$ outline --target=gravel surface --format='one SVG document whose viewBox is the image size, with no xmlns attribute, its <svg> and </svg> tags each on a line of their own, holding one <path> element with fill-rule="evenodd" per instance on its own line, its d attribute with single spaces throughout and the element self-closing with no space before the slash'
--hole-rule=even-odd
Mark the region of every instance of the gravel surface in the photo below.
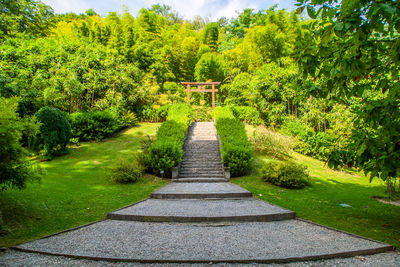
<svg viewBox="0 0 400 267">
<path fill-rule="evenodd" d="M 366 240 L 301 221 L 297 220 L 292 220 L 262 223 L 179 224 L 165 223 L 150 223 L 107 220 L 86 227 L 47 238 L 20 245 L 20 247 L 35 250 L 57 253 L 102 257 L 133 259 L 211 260 L 270 259 L 276 259 L 280 258 L 310 256 L 384 247 L 382 244 Z"/>
<path fill-rule="evenodd" d="M 257 266 L 280 267 L 334 267 L 339 266 L 343 267 L 347 266 L 368 267 L 396 267 L 400 265 L 400 253 L 396 252 L 390 252 L 366 256 L 359 256 L 347 258 L 343 258 L 315 261 L 296 262 L 284 264 L 230 264 L 226 263 L 210 264 L 179 264 L 175 263 L 165 264 L 148 264 L 134 263 L 112 262 L 85 260 L 79 260 L 65 257 L 53 256 L 48 256 L 32 253 L 27 253 L 9 250 L 4 253 L 0 253 L 0 266 L 13 266 L 17 267 L 24 266 L 30 267 L 51 266 L 69 266 L 73 267 L 77 266 L 88 267 L 93 267 L 102 266 L 109 267 L 113 266 L 118 267 L 131 267 L 135 266 L 152 267 L 168 267 L 179 266 L 181 267 L 194 266 L 198 267 L 203 266 L 216 266 L 220 267 L 229 266 Z"/>
<path fill-rule="evenodd" d="M 245 198 L 241 199 L 202 200 L 187 199 L 175 200 L 167 200 L 149 199 L 132 206 L 110 213 L 115 215 L 148 216 L 173 216 L 189 218 L 195 218 L 206 217 L 208 218 L 236 216 L 263 216 L 284 214 L 282 215 L 292 214 L 294 219 L 294 214 L 293 212 L 271 204 L 266 202 L 250 198 Z"/>
<path fill-rule="evenodd" d="M 221 183 L 172 183 L 165 186 L 155 191 L 153 194 L 208 194 L 229 193 L 248 193 L 248 191 L 236 185 L 226 182 Z"/>
</svg>

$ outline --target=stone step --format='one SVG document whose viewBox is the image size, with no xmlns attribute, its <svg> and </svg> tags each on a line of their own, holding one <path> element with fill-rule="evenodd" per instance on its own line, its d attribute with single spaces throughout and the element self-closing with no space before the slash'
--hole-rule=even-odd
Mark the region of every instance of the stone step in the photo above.
<svg viewBox="0 0 400 267">
<path fill-rule="evenodd" d="M 177 222 L 181 223 L 208 222 L 217 222 L 226 221 L 245 222 L 256 221 L 261 222 L 285 220 L 295 218 L 295 213 L 277 206 L 269 204 L 269 203 L 251 198 L 246 198 L 242 199 L 206 200 L 194 199 L 169 200 L 149 199 L 119 210 L 109 213 L 107 217 L 110 219 L 135 221 L 158 222 Z"/>
<path fill-rule="evenodd" d="M 190 171 L 180 170 L 179 173 L 179 177 L 189 177 L 187 176 L 196 177 L 216 177 L 223 176 L 223 171 Z"/>
<path fill-rule="evenodd" d="M 220 152 L 218 151 L 184 151 L 184 156 L 191 157 L 196 157 L 203 156 L 201 157 L 208 156 L 216 157 L 220 156 Z"/>
<path fill-rule="evenodd" d="M 198 161 L 194 161 L 182 160 L 181 164 L 182 168 L 184 166 L 191 166 L 206 167 L 210 166 L 211 167 L 222 167 L 222 164 L 220 162 Z"/>
<path fill-rule="evenodd" d="M 199 178 L 220 178 L 225 179 L 224 174 L 207 174 L 209 173 L 197 174 L 189 173 L 187 174 L 180 174 L 179 173 L 178 178 L 190 178 L 194 177 Z"/>
<path fill-rule="evenodd" d="M 393 250 L 392 246 L 359 237 L 299 220 L 287 220 L 271 222 L 246 222 L 174 223 L 162 223 L 110 220 L 106 220 L 16 246 L 20 250 L 49 255 L 66 256 L 77 259 L 103 260 L 108 261 L 110 266 L 119 262 L 123 265 L 133 262 L 153 263 L 162 264 L 168 263 L 172 265 L 178 263 L 205 265 L 211 263 L 235 264 L 244 263 L 281 263 L 285 262 L 294 265 L 293 261 L 314 260 L 338 257 L 353 257 L 359 255 L 370 254 Z M 78 265 L 83 264 L 78 261 L 69 265 Z M 54 257 L 51 266 L 59 259 Z M 375 262 L 373 266 L 380 266 L 379 262 Z M 398 266 L 395 262 L 387 266 Z M 361 264 L 359 260 L 353 266 Z M 318 263 L 311 262 L 310 266 Z M 36 265 L 31 262 L 27 265 Z"/>
<path fill-rule="evenodd" d="M 160 199 L 193 199 L 216 198 L 228 198 L 247 197 L 251 197 L 252 193 L 236 185 L 228 183 L 171 183 L 157 190 L 151 194 L 151 198 Z"/>
<path fill-rule="evenodd" d="M 199 161 L 189 158 L 183 158 L 181 162 L 181 165 L 185 164 L 188 165 L 193 164 L 201 166 L 222 166 L 222 163 L 219 161 Z"/>
<path fill-rule="evenodd" d="M 221 150 L 218 148 L 213 147 L 207 148 L 195 148 L 188 147 L 184 148 L 185 150 L 185 152 L 218 152 Z"/>
<path fill-rule="evenodd" d="M 179 170 L 179 174 L 191 174 L 195 175 L 200 174 L 209 174 L 211 175 L 222 174 L 224 173 L 223 170 L 199 170 L 193 171 L 195 170 L 189 170 L 185 168 Z"/>
<path fill-rule="evenodd" d="M 207 171 L 214 172 L 223 172 L 223 170 L 221 166 L 217 166 L 213 167 L 209 166 L 197 166 L 191 165 L 193 166 L 189 166 L 185 165 L 187 166 L 181 166 L 181 169 L 178 171 L 181 172 L 209 172 Z"/>
<path fill-rule="evenodd" d="M 217 154 L 199 154 L 189 155 L 191 156 L 187 155 L 186 154 L 186 158 L 194 160 L 199 159 L 203 159 L 205 160 L 209 158 L 211 162 L 211 159 L 218 159 L 216 160 L 220 159 L 220 155 L 219 153 Z"/>
<path fill-rule="evenodd" d="M 212 177 L 207 178 L 205 177 L 201 178 L 197 177 L 198 178 L 187 177 L 189 178 L 180 178 L 172 179 L 172 182 L 183 183 L 210 183 L 225 182 L 229 182 L 229 180 L 224 178 L 210 178 Z"/>
<path fill-rule="evenodd" d="M 215 171 L 219 170 L 223 170 L 223 169 L 221 164 L 205 164 L 193 163 L 189 164 L 187 163 L 182 163 L 181 166 L 181 170 L 184 169 L 198 169 L 211 170 L 215 170 Z"/>
<path fill-rule="evenodd" d="M 223 170 L 220 168 L 216 170 L 215 169 L 203 168 L 202 169 L 196 168 L 181 168 L 179 171 L 179 173 L 185 174 L 189 173 L 198 174 L 208 173 L 209 174 L 218 174 L 223 173 Z"/>
</svg>

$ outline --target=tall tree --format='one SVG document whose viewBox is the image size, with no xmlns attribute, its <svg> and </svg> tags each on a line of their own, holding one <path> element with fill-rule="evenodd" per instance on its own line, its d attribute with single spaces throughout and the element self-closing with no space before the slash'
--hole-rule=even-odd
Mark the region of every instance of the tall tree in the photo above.
<svg viewBox="0 0 400 267">
<path fill-rule="evenodd" d="M 352 149 L 356 151 L 355 156 L 356 165 L 371 174 L 371 178 L 378 177 L 387 180 L 400 176 L 400 81 L 400 72 L 399 68 L 400 62 L 400 2 L 391 0 L 371 1 L 363 0 L 355 1 L 319 0 L 315 1 L 305 0 L 298 0 L 299 11 L 307 10 L 309 16 L 315 20 L 308 29 L 312 32 L 312 40 L 308 43 L 310 48 L 306 50 L 298 50 L 298 62 L 303 69 L 305 75 L 309 74 L 318 79 L 327 79 L 327 84 L 331 91 L 330 96 L 339 99 L 358 97 L 359 101 L 352 107 L 356 115 L 352 137 Z M 330 163 L 339 164 L 338 157 Z"/>
</svg>

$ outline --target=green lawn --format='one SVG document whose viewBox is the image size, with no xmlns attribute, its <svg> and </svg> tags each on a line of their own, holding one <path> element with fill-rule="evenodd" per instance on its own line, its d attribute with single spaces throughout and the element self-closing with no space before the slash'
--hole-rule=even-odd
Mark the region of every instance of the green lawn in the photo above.
<svg viewBox="0 0 400 267">
<path fill-rule="evenodd" d="M 139 151 L 140 142 L 148 135 L 154 135 L 159 125 L 155 123 L 143 123 L 137 127 L 131 128 L 101 142 L 92 142 L 84 143 L 77 147 L 72 147 L 69 154 L 41 164 L 46 173 L 40 183 L 28 184 L 27 188 L 21 191 L 16 190 L 0 192 L 0 209 L 3 221 L 2 227 L 8 234 L 0 236 L 0 247 L 13 245 L 60 231 L 102 219 L 109 212 L 148 197 L 150 193 L 159 187 L 165 185 L 167 181 L 148 175 L 139 183 L 126 185 L 114 184 L 108 181 L 108 166 L 120 158 L 128 156 Z"/>
<path fill-rule="evenodd" d="M 385 185 L 382 181 L 377 179 L 370 183 L 368 178 L 358 173 L 353 174 L 342 171 L 336 171 L 325 167 L 323 162 L 293 152 L 293 158 L 298 162 L 307 166 L 311 176 L 311 185 L 301 190 L 284 189 L 264 182 L 256 172 L 268 156 L 257 155 L 252 174 L 238 178 L 233 178 L 232 182 L 254 193 L 256 197 L 289 209 L 295 211 L 298 217 L 370 238 L 388 243 L 400 248 L 400 207 L 379 202 L 371 196 L 388 196 L 385 192 Z M 340 207 L 341 203 L 351 205 L 351 207 Z"/>
</svg>

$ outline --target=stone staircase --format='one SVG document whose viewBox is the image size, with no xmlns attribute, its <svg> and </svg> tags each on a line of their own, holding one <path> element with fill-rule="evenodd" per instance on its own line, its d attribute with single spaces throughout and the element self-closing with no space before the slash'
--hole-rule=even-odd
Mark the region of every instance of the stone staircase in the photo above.
<svg viewBox="0 0 400 267">
<path fill-rule="evenodd" d="M 175 182 L 229 182 L 229 178 L 225 177 L 224 169 L 221 162 L 221 155 L 216 131 L 213 122 L 194 122 L 189 129 L 186 141 L 184 145 L 184 154 L 178 173 L 178 177 L 172 180 Z"/>
</svg>

